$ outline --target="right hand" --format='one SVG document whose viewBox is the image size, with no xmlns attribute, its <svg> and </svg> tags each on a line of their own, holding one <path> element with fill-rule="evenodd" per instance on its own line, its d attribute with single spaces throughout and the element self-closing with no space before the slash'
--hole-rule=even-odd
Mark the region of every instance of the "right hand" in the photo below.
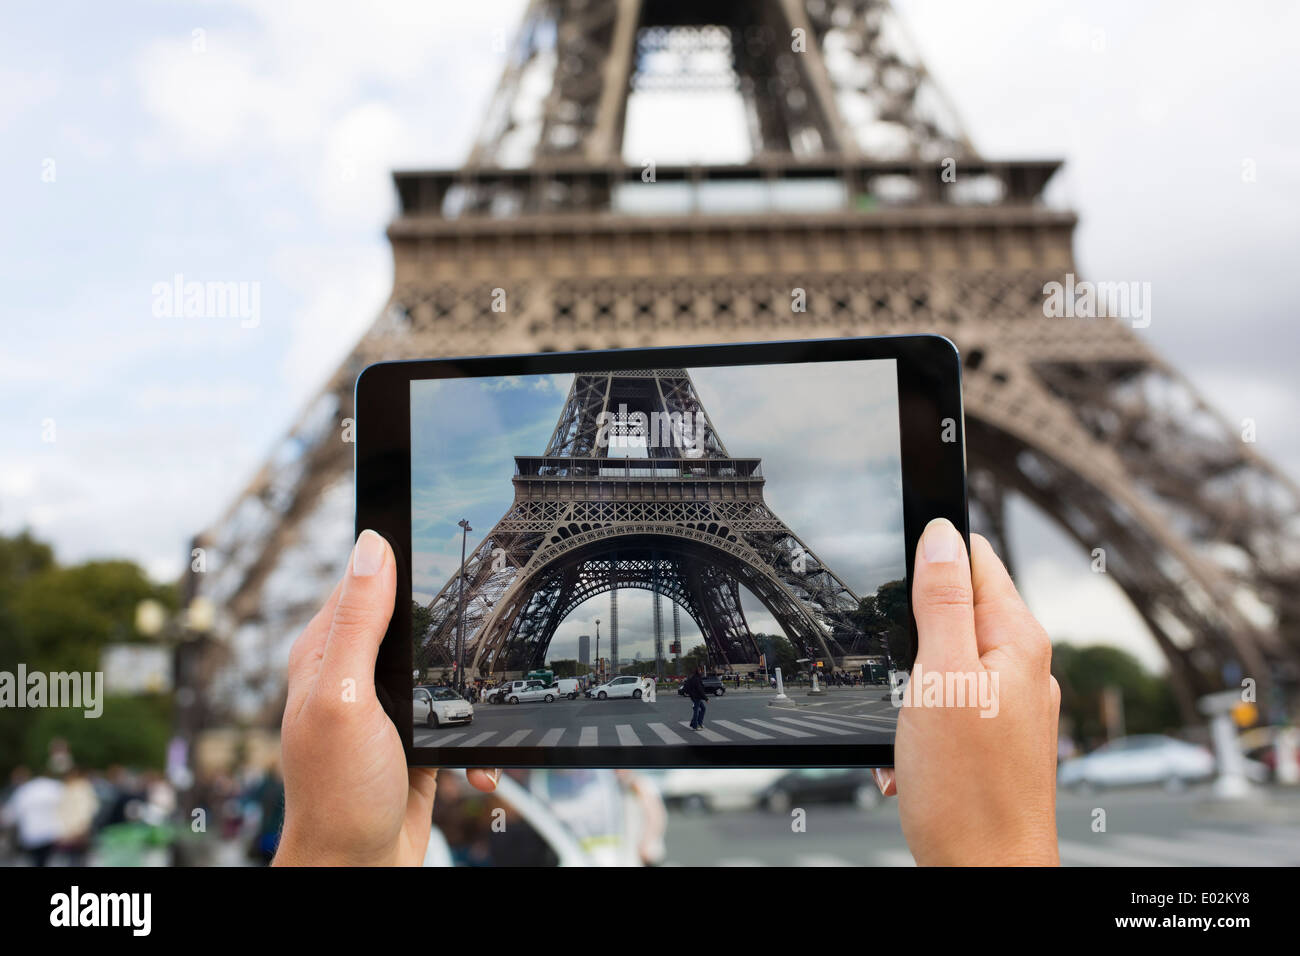
<svg viewBox="0 0 1300 956">
<path fill-rule="evenodd" d="M 1059 865 L 1055 816 L 1056 765 L 1060 688 L 1050 671 L 1050 638 L 1025 605 L 1001 562 L 983 536 L 971 536 L 972 563 L 958 531 L 944 518 L 929 523 L 917 548 L 912 602 L 919 632 L 917 663 L 923 673 L 997 674 L 996 716 L 983 717 L 976 706 L 911 706 L 911 696 L 899 713 L 895 769 L 877 771 L 877 781 L 886 795 L 898 794 L 903 833 L 916 861 L 922 865 Z"/>
</svg>

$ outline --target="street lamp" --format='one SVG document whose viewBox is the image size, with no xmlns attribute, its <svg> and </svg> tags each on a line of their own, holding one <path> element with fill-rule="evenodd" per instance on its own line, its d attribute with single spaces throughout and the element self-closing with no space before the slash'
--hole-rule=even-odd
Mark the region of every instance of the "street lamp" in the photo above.
<svg viewBox="0 0 1300 956">
<path fill-rule="evenodd" d="M 596 645 L 595 664 L 597 676 L 600 677 L 602 673 L 600 651 L 600 631 L 599 633 L 600 618 L 595 619 L 596 629 Z"/>
<path fill-rule="evenodd" d="M 461 519 L 457 525 L 462 528 L 462 552 L 458 604 L 457 672 L 457 690 L 463 694 L 465 684 L 464 671 L 464 602 L 466 549 L 467 535 L 472 529 L 467 519 Z"/>
</svg>

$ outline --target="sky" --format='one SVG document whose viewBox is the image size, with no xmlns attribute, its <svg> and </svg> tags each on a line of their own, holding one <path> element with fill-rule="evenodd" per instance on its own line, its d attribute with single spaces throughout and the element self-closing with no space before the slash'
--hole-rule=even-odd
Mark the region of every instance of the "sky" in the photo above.
<svg viewBox="0 0 1300 956">
<path fill-rule="evenodd" d="M 18 0 L 6 4 L 0 51 L 0 530 L 30 529 L 54 543 L 64 561 L 127 555 L 162 579 L 180 573 L 191 536 L 221 514 L 385 303 L 393 269 L 383 229 L 395 211 L 391 169 L 460 165 L 494 86 L 524 0 L 217 2 Z M 1300 475 L 1293 260 L 1300 244 L 1300 127 L 1293 93 L 1300 85 L 1294 38 L 1300 31 L 1300 6 L 1285 2 L 1248 3 L 1003 0 L 996 4 L 899 0 L 910 33 L 983 155 L 998 158 L 1061 157 L 1067 162 L 1049 195 L 1080 213 L 1075 250 L 1082 276 L 1151 282 L 1152 322 L 1141 334 L 1232 420 L 1256 419 L 1259 451 Z M 1013 511 L 1013 540 L 1026 598 L 1056 639 L 1111 640 L 1159 664 L 1153 645 L 1110 580 L 1088 572 L 1088 557 L 1025 508 Z M 630 107 L 629 141 L 662 154 L 735 148 L 722 117 L 673 111 L 671 124 L 648 103 Z M 193 318 L 158 297 L 175 278 L 235 284 L 257 307 L 223 317 Z"/>
<path fill-rule="evenodd" d="M 860 597 L 873 593 L 880 584 L 905 577 L 896 370 L 893 359 L 863 362 L 806 363 L 786 366 L 691 368 L 690 373 L 715 432 L 733 458 L 761 458 L 765 502 L 816 556 Z M 417 600 L 428 602 L 459 569 L 462 517 L 472 525 L 467 550 L 474 551 L 513 502 L 514 455 L 541 455 L 556 425 L 574 376 L 568 375 L 417 381 L 411 388 L 413 590 Z M 618 595 L 620 659 L 655 656 L 650 592 L 624 588 Z M 562 622 L 550 646 L 549 659 L 577 658 L 579 635 L 595 635 L 597 617 L 605 622 L 603 636 L 609 638 L 609 596 L 600 594 L 576 608 Z M 752 633 L 783 633 L 774 618 L 752 594 L 742 589 L 742 606 Z M 684 653 L 703 640 L 691 618 L 681 615 Z M 671 640 L 671 604 L 663 603 L 664 639 Z M 610 450 L 614 458 L 631 452 Z"/>
</svg>

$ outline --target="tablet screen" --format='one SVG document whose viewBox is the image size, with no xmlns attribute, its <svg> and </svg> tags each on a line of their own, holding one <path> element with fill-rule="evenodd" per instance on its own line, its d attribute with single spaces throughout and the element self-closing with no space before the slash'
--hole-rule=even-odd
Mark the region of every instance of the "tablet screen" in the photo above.
<svg viewBox="0 0 1300 956">
<path fill-rule="evenodd" d="M 795 364 L 680 368 L 411 380 L 410 392 L 413 744 L 417 747 L 629 747 L 892 744 L 897 712 L 890 697 L 891 673 L 905 666 L 908 612 L 896 361 L 880 359 Z"/>
</svg>

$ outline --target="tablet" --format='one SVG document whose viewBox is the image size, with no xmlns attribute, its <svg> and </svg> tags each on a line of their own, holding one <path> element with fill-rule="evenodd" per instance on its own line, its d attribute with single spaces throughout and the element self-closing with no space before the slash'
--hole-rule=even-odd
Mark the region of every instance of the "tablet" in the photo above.
<svg viewBox="0 0 1300 956">
<path fill-rule="evenodd" d="M 968 534 L 960 363 L 954 344 L 942 337 L 922 335 L 406 361 L 371 365 L 358 378 L 355 397 L 356 529 L 383 533 L 397 554 L 398 586 L 395 611 L 377 660 L 376 686 L 414 765 L 461 767 L 862 767 L 892 765 L 898 685 L 916 656 L 910 585 L 916 543 L 928 520 L 944 516 Z"/>
</svg>

